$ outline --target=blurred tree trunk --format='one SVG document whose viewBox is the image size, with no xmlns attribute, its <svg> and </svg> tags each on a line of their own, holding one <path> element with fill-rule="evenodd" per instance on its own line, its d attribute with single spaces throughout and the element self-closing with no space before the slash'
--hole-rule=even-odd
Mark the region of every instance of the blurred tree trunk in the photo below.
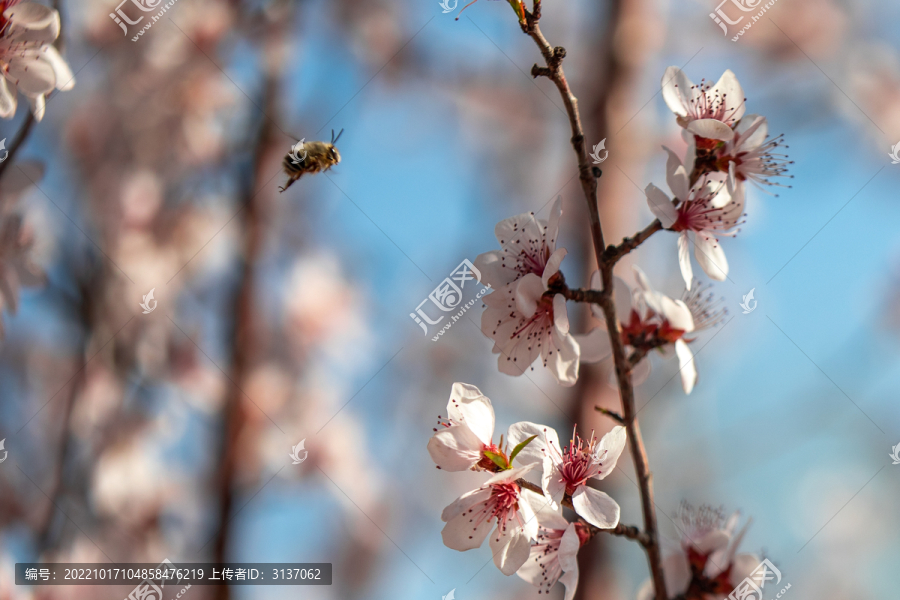
<svg viewBox="0 0 900 600">
<path fill-rule="evenodd" d="M 267 221 L 267 195 L 259 188 L 267 183 L 263 175 L 265 167 L 272 168 L 268 150 L 274 138 L 275 126 L 270 116 L 277 114 L 279 91 L 279 68 L 281 61 L 273 59 L 269 52 L 278 50 L 283 41 L 283 24 L 274 23 L 268 26 L 267 34 L 263 39 L 266 67 L 262 103 L 263 110 L 262 121 L 254 147 L 252 164 L 246 181 L 242 187 L 242 195 L 245 206 L 242 217 L 236 221 L 244 225 L 241 233 L 243 262 L 235 300 L 231 371 L 232 384 L 223 408 L 223 424 L 220 454 L 222 458 L 216 482 L 216 489 L 220 507 L 218 529 L 214 544 L 212 561 L 227 562 L 230 537 L 231 515 L 234 503 L 235 481 L 238 468 L 236 461 L 239 443 L 246 442 L 244 389 L 255 361 L 259 359 L 260 341 L 254 303 L 256 268 L 261 256 Z M 215 600 L 229 600 L 230 586 L 217 586 L 214 595 Z"/>
<path fill-rule="evenodd" d="M 653 29 L 654 9 L 646 0 L 610 0 L 606 14 L 600 13 L 596 30 L 601 32 L 594 47 L 586 50 L 585 54 L 598 59 L 589 63 L 598 70 L 590 83 L 594 88 L 582 91 L 587 143 L 592 146 L 605 138 L 609 159 L 599 166 L 604 171 L 598 182 L 598 202 L 607 244 L 618 243 L 622 236 L 631 234 L 639 228 L 637 217 L 640 205 L 632 202 L 641 192 L 620 170 L 632 177 L 643 172 L 648 143 L 641 143 L 631 129 L 637 125 L 636 120 L 626 124 L 644 104 L 634 100 L 635 86 L 649 49 L 647 32 Z M 626 540 L 600 535 L 579 552 L 580 581 L 575 600 L 608 600 L 621 596 L 615 565 L 609 560 L 613 545 L 631 543 Z M 593 409 L 598 405 L 621 413 L 621 403 L 616 390 L 607 383 L 607 373 L 602 364 L 583 369 L 578 382 L 580 402 L 575 406 L 573 418 L 583 430 L 608 431 L 615 423 Z M 594 257 L 592 242 L 587 228 L 580 228 L 582 253 L 588 257 Z M 585 281 L 597 267 L 592 258 L 588 260 Z M 619 465 L 630 470 L 630 460 Z"/>
</svg>

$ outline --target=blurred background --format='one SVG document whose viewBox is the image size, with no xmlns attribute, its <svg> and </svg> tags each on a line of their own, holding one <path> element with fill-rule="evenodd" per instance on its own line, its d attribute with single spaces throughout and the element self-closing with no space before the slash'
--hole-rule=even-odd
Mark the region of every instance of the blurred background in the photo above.
<svg viewBox="0 0 900 600">
<path fill-rule="evenodd" d="M 46 286 L 23 289 L 15 315 L 6 305 L 0 361 L 0 434 L 9 458 L 0 465 L 0 599 L 123 599 L 132 587 L 15 587 L 14 562 L 306 561 L 334 563 L 332 587 L 191 587 L 192 598 L 433 599 L 537 598 L 537 588 L 494 569 L 488 547 L 461 554 L 442 546 L 440 510 L 484 476 L 437 471 L 424 448 L 455 380 L 477 385 L 495 404 L 498 435 L 518 419 L 603 432 L 613 425 L 592 407 L 620 408 L 603 364 L 585 367 L 575 388 L 560 388 L 542 368 L 517 378 L 501 375 L 480 328 L 480 302 L 435 342 L 408 316 L 461 261 L 495 248 L 494 223 L 527 210 L 546 218 L 553 198 L 564 200 L 560 244 L 570 251 L 562 269 L 571 286 L 585 285 L 594 265 L 566 115 L 553 84 L 527 74 L 540 55 L 505 1 L 479 0 L 456 20 L 434 0 L 179 0 L 134 43 L 110 17 L 115 0 L 62 1 L 64 53 L 78 80 L 73 90 L 49 97 L 46 112 L 2 175 L 4 209 L 20 212 L 35 243 L 30 257 L 46 274 Z M 735 43 L 710 18 L 714 2 L 546 0 L 541 25 L 551 44 L 567 48 L 566 73 L 580 104 L 588 142 L 610 150 L 600 181 L 601 214 L 608 243 L 635 232 L 652 220 L 642 190 L 650 181 L 665 188 L 663 144 L 684 151 L 678 127 L 658 92 L 666 66 L 681 65 L 695 83 L 733 69 L 744 87 L 749 112 L 768 116 L 771 134 L 785 133 L 795 177 L 777 198 L 751 188 L 745 224 L 738 238 L 724 240 L 731 276 L 713 288 L 730 312 L 724 323 L 693 342 L 700 380 L 690 397 L 681 390 L 675 361 L 655 361 L 653 375 L 636 390 L 666 548 L 678 545 L 674 516 L 681 501 L 718 506 L 754 519 L 741 550 L 763 554 L 777 565 L 795 598 L 885 598 L 894 594 L 900 565 L 900 470 L 887 455 L 900 440 L 900 240 L 896 234 L 900 170 L 887 155 L 900 133 L 900 5 L 886 0 L 779 0 Z M 648 575 L 644 554 L 630 540 L 599 535 L 581 556 L 579 598 L 630 599 Z M 343 132 L 340 165 L 279 191 L 282 159 L 296 140 L 330 140 L 332 130 Z M 675 234 L 660 231 L 617 268 L 631 282 L 631 264 L 640 264 L 660 290 L 679 295 Z M 622 506 L 622 523 L 642 524 L 633 465 L 626 455 L 601 486 Z M 45 172 L 36 187 L 8 183 L 26 163 Z M 0 123 L 0 136 L 12 138 L 27 115 L 24 102 L 14 120 Z M 586 309 L 569 305 L 575 331 L 594 326 Z M 745 315 L 737 304 L 753 288 L 759 308 Z M 139 304 L 152 288 L 159 308 L 144 315 Z M 301 440 L 309 457 L 297 466 L 288 455 Z"/>
</svg>

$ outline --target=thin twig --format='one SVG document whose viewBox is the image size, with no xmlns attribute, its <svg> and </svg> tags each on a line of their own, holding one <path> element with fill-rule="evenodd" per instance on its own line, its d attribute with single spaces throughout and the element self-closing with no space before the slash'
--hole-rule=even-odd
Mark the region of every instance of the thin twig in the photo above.
<svg viewBox="0 0 900 600">
<path fill-rule="evenodd" d="M 535 0 L 533 12 L 525 11 L 525 22 L 522 26 L 523 31 L 535 41 L 547 66 L 533 68 L 531 75 L 548 77 L 558 88 L 564 103 L 572 131 L 571 142 L 578 158 L 579 175 L 590 216 L 590 227 L 596 258 L 601 271 L 603 290 L 598 300 L 606 321 L 611 344 L 630 448 L 639 484 L 646 541 L 643 545 L 647 554 L 656 600 L 668 600 L 658 539 L 656 517 L 653 496 L 652 477 L 636 414 L 634 393 L 631 377 L 632 366 L 625 354 L 625 348 L 619 332 L 619 326 L 613 294 L 613 267 L 616 260 L 606 260 L 604 243 L 597 199 L 597 182 L 588 159 L 583 130 L 577 104 L 577 100 L 570 89 L 562 68 L 562 62 L 566 53 L 562 47 L 551 47 L 539 28 L 540 2 Z M 644 239 L 653 233 L 651 229 Z"/>
<path fill-rule="evenodd" d="M 616 262 L 636 248 L 656 232 L 663 229 L 661 222 L 657 219 L 644 229 L 633 236 L 629 238 L 624 238 L 622 242 L 617 246 L 611 245 L 605 251 L 603 257 L 604 264 L 610 267 L 614 266 Z"/>
<path fill-rule="evenodd" d="M 622 416 L 616 412 L 610 410 L 599 406 L 595 406 L 595 410 L 607 416 L 622 425 L 625 425 L 625 422 Z"/>
<path fill-rule="evenodd" d="M 522 25 L 522 30 L 536 42 L 548 67 L 534 67 L 531 72 L 534 77 L 543 76 L 548 77 L 556 86 L 560 93 L 568 115 L 572 132 L 571 144 L 577 156 L 580 182 L 588 204 L 591 233 L 597 257 L 603 256 L 604 244 L 597 200 L 597 183 L 586 147 L 583 130 L 577 105 L 578 101 L 571 91 L 562 68 L 562 61 L 567 53 L 563 47 L 551 47 L 539 28 L 538 21 L 540 17 L 540 1 L 535 1 L 533 14 L 525 10 L 526 23 Z"/>
<path fill-rule="evenodd" d="M 608 529 L 602 529 L 590 524 L 579 517 L 579 522 L 589 529 L 592 536 L 602 532 L 634 540 L 643 546 L 649 543 L 649 537 L 641 531 L 638 527 L 629 525 L 617 524 L 616 527 Z M 543 490 L 538 486 L 523 479 L 519 479 L 515 482 L 522 488 L 527 489 L 537 494 L 544 495 Z M 575 511 L 570 495 L 566 494 L 561 502 L 563 506 Z"/>
</svg>

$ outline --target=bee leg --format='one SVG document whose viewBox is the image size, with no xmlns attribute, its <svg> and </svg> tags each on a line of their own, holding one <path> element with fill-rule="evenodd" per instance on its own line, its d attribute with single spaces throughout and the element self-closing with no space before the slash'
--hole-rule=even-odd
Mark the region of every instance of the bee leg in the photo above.
<svg viewBox="0 0 900 600">
<path fill-rule="evenodd" d="M 284 186 L 280 186 L 279 189 L 280 193 L 282 193 L 294 183 L 295 179 L 291 178 L 289 178 Z"/>
</svg>

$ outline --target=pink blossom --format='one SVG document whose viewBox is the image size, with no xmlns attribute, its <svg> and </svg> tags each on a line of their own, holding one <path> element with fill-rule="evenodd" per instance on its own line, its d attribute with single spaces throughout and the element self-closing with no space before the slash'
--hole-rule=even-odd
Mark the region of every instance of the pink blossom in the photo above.
<svg viewBox="0 0 900 600">
<path fill-rule="evenodd" d="M 19 4 L 17 0 L 0 0 L 0 66 L 4 75 L 0 79 L 0 117 L 12 119 L 17 107 L 17 92 L 21 92 L 30 102 L 35 119 L 39 121 L 43 118 L 46 95 L 54 89 L 69 90 L 75 85 L 74 76 L 66 62 L 52 45 L 60 33 L 60 19 L 57 11 L 37 3 L 27 2 Z"/>
<path fill-rule="evenodd" d="M 441 517 L 446 524 L 442 531 L 442 538 L 445 545 L 453 550 L 464 551 L 480 547 L 492 529 L 497 525 L 489 541 L 495 565 L 506 575 L 514 574 L 525 562 L 530 554 L 531 542 L 538 535 L 538 526 L 532 507 L 516 481 L 538 465 L 533 464 L 520 468 L 502 471 L 489 479 L 478 488 L 461 496 L 443 510 Z"/>
<path fill-rule="evenodd" d="M 661 81 L 662 95 L 668 107 L 676 114 L 679 125 L 698 137 L 703 141 L 710 140 L 730 141 L 734 136 L 733 127 L 741 118 L 745 111 L 745 100 L 743 91 L 734 73 L 730 70 L 726 70 L 717 83 L 712 86 L 704 81 L 699 84 L 694 84 L 679 67 L 672 66 L 667 68 Z"/>
</svg>

